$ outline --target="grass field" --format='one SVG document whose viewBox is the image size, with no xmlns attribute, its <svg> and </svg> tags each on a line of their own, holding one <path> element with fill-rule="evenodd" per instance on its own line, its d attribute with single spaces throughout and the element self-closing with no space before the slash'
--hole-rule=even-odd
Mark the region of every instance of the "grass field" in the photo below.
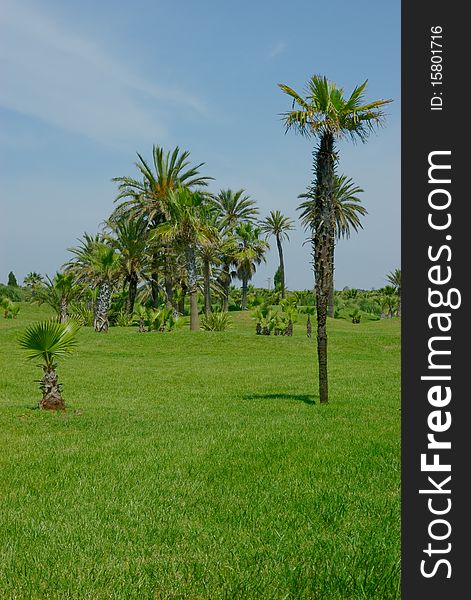
<svg viewBox="0 0 471 600">
<path fill-rule="evenodd" d="M 41 395 L 34 381 L 42 374 L 33 362 L 27 362 L 15 339 L 26 324 L 48 315 L 47 309 L 23 305 L 17 320 L 0 319 L 0 599 L 266 599 L 399 599 L 400 523 L 400 327 L 398 319 L 354 324 L 341 320 L 329 321 L 331 403 L 319 406 L 316 393 L 315 338 L 307 339 L 302 322 L 296 324 L 293 338 L 256 336 L 250 314 L 233 313 L 233 329 L 223 333 L 178 331 L 171 333 L 138 334 L 136 328 L 112 328 L 107 336 L 82 328 L 76 353 L 58 365 L 68 411 L 58 415 L 33 409 Z"/>
</svg>

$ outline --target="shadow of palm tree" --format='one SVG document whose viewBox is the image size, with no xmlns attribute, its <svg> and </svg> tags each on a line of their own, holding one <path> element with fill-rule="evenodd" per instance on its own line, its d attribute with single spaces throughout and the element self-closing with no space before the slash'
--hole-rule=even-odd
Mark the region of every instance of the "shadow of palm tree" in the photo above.
<svg viewBox="0 0 471 600">
<path fill-rule="evenodd" d="M 304 394 L 275 393 L 268 393 L 264 394 L 253 394 L 244 396 L 244 399 L 250 400 L 265 399 L 275 399 L 294 400 L 304 402 L 305 404 L 312 405 L 316 403 L 316 402 L 312 396 Z"/>
</svg>

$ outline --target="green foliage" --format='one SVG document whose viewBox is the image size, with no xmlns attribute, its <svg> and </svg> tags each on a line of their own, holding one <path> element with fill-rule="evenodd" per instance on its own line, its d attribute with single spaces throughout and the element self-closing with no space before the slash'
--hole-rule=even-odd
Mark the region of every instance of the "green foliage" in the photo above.
<svg viewBox="0 0 471 600">
<path fill-rule="evenodd" d="M 20 310 L 20 305 L 13 302 L 8 297 L 4 297 L 0 299 L 0 306 L 3 311 L 4 318 L 16 318 Z"/>
<path fill-rule="evenodd" d="M 219 332 L 227 330 L 231 325 L 231 320 L 230 316 L 227 312 L 219 311 L 215 311 L 201 317 L 201 328 L 206 331 L 217 331 Z"/>
<path fill-rule="evenodd" d="M 5 297 L 9 299 L 14 302 L 21 302 L 25 300 L 25 295 L 23 290 L 19 287 L 10 286 L 6 285 L 0 283 L 0 298 Z"/>
<path fill-rule="evenodd" d="M 7 285 L 11 287 L 18 287 L 18 285 L 16 277 L 12 271 L 10 271 L 8 275 L 8 280 Z"/>
<path fill-rule="evenodd" d="M 361 314 L 359 309 L 358 308 L 354 308 L 354 309 L 349 315 L 351 319 L 353 324 L 359 324 L 361 320 Z"/>
<path fill-rule="evenodd" d="M 75 348 L 77 343 L 76 334 L 80 328 L 80 324 L 74 320 L 70 319 L 62 323 L 55 319 L 51 319 L 30 325 L 19 338 L 19 343 L 22 348 L 27 351 L 27 359 L 34 359 L 38 358 L 42 360 L 46 367 L 53 367 L 55 360 L 71 353 Z"/>
<path fill-rule="evenodd" d="M 93 310 L 88 302 L 84 301 L 74 302 L 69 307 L 70 318 L 78 322 L 82 326 L 93 326 L 94 316 Z"/>
</svg>

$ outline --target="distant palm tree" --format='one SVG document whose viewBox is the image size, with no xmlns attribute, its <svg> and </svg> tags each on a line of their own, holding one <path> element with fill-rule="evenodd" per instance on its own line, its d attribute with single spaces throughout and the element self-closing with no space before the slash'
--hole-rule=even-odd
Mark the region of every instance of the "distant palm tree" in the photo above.
<svg viewBox="0 0 471 600">
<path fill-rule="evenodd" d="M 150 259 L 148 252 L 148 248 L 149 244 L 147 230 L 147 223 L 143 214 L 134 218 L 124 215 L 113 221 L 111 220 L 107 223 L 113 235 L 109 239 L 109 244 L 119 252 L 120 260 L 120 271 L 125 283 L 123 284 L 128 285 L 128 293 L 126 301 L 126 312 L 131 315 L 133 313 L 139 280 L 143 277 L 148 274 Z"/>
<path fill-rule="evenodd" d="M 265 253 L 269 246 L 265 240 L 260 239 L 261 232 L 261 228 L 255 226 L 249 222 L 239 224 L 236 228 L 234 232 L 238 247 L 233 258 L 236 269 L 237 276 L 242 282 L 242 297 L 241 306 L 242 310 L 247 310 L 247 299 L 248 283 L 252 278 L 256 271 L 256 267 L 265 259 Z"/>
<path fill-rule="evenodd" d="M 44 277 L 38 273 L 33 271 L 27 274 L 23 281 L 23 284 L 31 289 L 33 299 L 36 294 L 37 289 L 44 285 Z"/>
<path fill-rule="evenodd" d="M 81 292 L 80 286 L 78 286 L 74 275 L 70 273 L 65 273 L 57 272 L 53 279 L 46 275 L 46 281 L 44 285 L 36 289 L 34 301 L 40 304 L 47 304 L 56 312 L 60 322 L 64 322 L 67 318 L 68 314 L 68 308 L 71 301 L 78 297 Z"/>
<path fill-rule="evenodd" d="M 336 144 L 340 138 L 348 137 L 365 141 L 372 130 L 383 121 L 384 114 L 381 108 L 391 100 L 381 100 L 366 102 L 364 97 L 367 81 L 356 87 L 349 97 L 345 97 L 342 89 L 325 77 L 313 75 L 308 82 L 304 98 L 287 85 L 279 84 L 280 89 L 292 99 L 292 108 L 282 116 L 286 131 L 293 129 L 304 136 L 317 138 L 319 142 L 314 151 L 315 190 L 317 204 L 316 221 L 312 224 L 314 263 L 317 305 L 317 330 L 319 373 L 319 389 L 320 403 L 328 402 L 327 344 L 326 319 L 329 293 L 333 276 L 332 249 L 335 242 L 335 216 L 334 209 L 335 171 L 337 156 Z"/>
<path fill-rule="evenodd" d="M 126 199 L 115 210 L 115 214 L 125 213 L 134 216 L 142 216 L 146 219 L 149 229 L 154 229 L 169 218 L 167 204 L 170 192 L 179 187 L 194 189 L 207 186 L 212 177 L 200 175 L 199 170 L 205 163 L 194 166 L 190 166 L 188 150 L 181 152 L 179 147 L 165 153 L 164 148 L 154 145 L 152 152 L 152 164 L 147 163 L 141 155 L 137 153 L 139 159 L 136 166 L 142 178 L 140 180 L 130 177 L 119 177 L 112 179 L 119 184 L 119 192 L 115 201 Z M 158 272 L 163 260 L 165 294 L 166 293 L 167 306 L 172 306 L 173 284 L 171 274 L 172 253 L 170 247 L 163 248 L 155 243 L 152 254 L 152 294 L 155 307 L 157 303 L 158 291 Z"/>
<path fill-rule="evenodd" d="M 98 236 L 94 238 L 87 233 L 79 246 L 68 249 L 76 256 L 66 264 L 68 271 L 75 273 L 80 281 L 98 288 L 98 296 L 95 303 L 94 328 L 96 332 L 108 332 L 109 324 L 108 315 L 114 283 L 118 279 L 120 272 L 120 255 L 111 245 Z"/>
<path fill-rule="evenodd" d="M 182 247 L 185 253 L 187 275 L 188 279 L 187 286 L 190 299 L 190 329 L 194 331 L 199 329 L 197 297 L 197 248 L 212 239 L 215 234 L 213 229 L 208 225 L 205 214 L 207 200 L 203 194 L 191 191 L 187 188 L 181 187 L 169 193 L 167 206 L 168 218 L 166 222 L 159 225 L 153 234 L 159 236 L 164 240 L 173 242 Z"/>
<path fill-rule="evenodd" d="M 396 269 L 389 273 L 386 278 L 387 280 L 396 290 L 398 298 L 397 307 L 397 316 L 401 316 L 401 269 Z"/>
<path fill-rule="evenodd" d="M 281 283 L 281 296 L 283 300 L 285 297 L 285 271 L 283 254 L 282 239 L 289 240 L 288 231 L 294 230 L 294 224 L 293 220 L 285 216 L 278 210 L 271 212 L 260 224 L 262 233 L 265 233 L 267 238 L 272 235 L 275 237 L 279 256 L 279 271 Z"/>
<path fill-rule="evenodd" d="M 361 200 L 357 195 L 365 191 L 355 184 L 351 178 L 348 178 L 344 175 L 335 175 L 335 179 L 333 199 L 333 204 L 335 224 L 335 240 L 342 238 L 349 238 L 352 229 L 356 232 L 364 227 L 361 223 L 360 217 L 367 214 L 366 208 L 361 205 Z M 300 218 L 305 229 L 311 229 L 313 224 L 317 223 L 317 215 L 318 205 L 316 201 L 315 186 L 309 186 L 308 191 L 297 197 L 307 199 L 298 206 L 298 210 L 301 210 Z M 332 273 L 331 288 L 330 286 L 328 305 L 328 317 L 334 317 L 334 278 Z M 335 241 L 332 247 L 332 269 L 334 269 L 334 263 Z"/>
<path fill-rule="evenodd" d="M 237 248 L 234 241 L 233 231 L 239 224 L 247 222 L 255 223 L 259 211 L 254 200 L 242 189 L 234 192 L 230 189 L 225 190 L 221 190 L 217 196 L 212 199 L 215 209 L 219 226 L 221 237 L 223 241 L 221 261 L 222 269 L 220 277 L 220 282 L 223 292 L 223 300 L 222 307 L 223 311 L 227 311 L 229 302 L 229 290 L 232 278 L 231 273 L 231 266 Z"/>
<path fill-rule="evenodd" d="M 39 403 L 40 409 L 53 410 L 60 410 L 65 408 L 61 392 L 61 384 L 58 383 L 55 360 L 72 352 L 77 344 L 76 335 L 80 327 L 76 321 L 70 320 L 61 323 L 54 319 L 30 325 L 19 339 L 20 347 L 28 351 L 28 359 L 40 359 L 44 362 L 42 366 L 44 374 L 40 382 L 40 388 L 42 392 L 42 399 Z"/>
</svg>

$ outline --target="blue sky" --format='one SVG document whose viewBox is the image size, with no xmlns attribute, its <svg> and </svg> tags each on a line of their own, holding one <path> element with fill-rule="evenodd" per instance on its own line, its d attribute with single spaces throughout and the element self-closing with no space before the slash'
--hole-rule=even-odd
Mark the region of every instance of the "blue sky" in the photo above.
<svg viewBox="0 0 471 600">
<path fill-rule="evenodd" d="M 68 258 L 67 250 L 85 230 L 93 234 L 112 210 L 117 188 L 111 177 L 135 174 L 136 151 L 149 157 L 153 144 L 190 150 L 193 163 L 205 162 L 202 172 L 215 178 L 210 190 L 244 188 L 259 204 L 262 216 L 276 208 L 297 220 L 297 195 L 305 190 L 311 178 L 312 147 L 314 142 L 284 131 L 278 115 L 289 107 L 289 101 L 276 86 L 279 81 L 301 91 L 312 73 L 326 75 L 349 93 L 357 83 L 369 79 L 367 99 L 391 98 L 395 101 L 387 108 L 387 124 L 365 144 L 340 143 L 340 169 L 365 190 L 362 199 L 368 211 L 363 231 L 338 245 L 336 252 L 336 289 L 346 286 L 368 289 L 385 285 L 385 275 L 400 264 L 400 2 L 342 1 L 331 3 L 312 1 L 244 1 L 136 0 L 132 3 L 107 0 L 75 2 L 0 0 L 0 169 L 2 205 L 0 216 L 0 281 L 5 282 L 11 269 L 20 281 L 29 271 L 53 274 Z M 298 223 L 285 250 L 288 288 L 309 289 L 313 284 L 309 247 L 303 244 L 305 235 Z M 261 266 L 253 282 L 266 286 L 277 265 L 276 249 L 273 245 L 266 265 Z"/>
</svg>

